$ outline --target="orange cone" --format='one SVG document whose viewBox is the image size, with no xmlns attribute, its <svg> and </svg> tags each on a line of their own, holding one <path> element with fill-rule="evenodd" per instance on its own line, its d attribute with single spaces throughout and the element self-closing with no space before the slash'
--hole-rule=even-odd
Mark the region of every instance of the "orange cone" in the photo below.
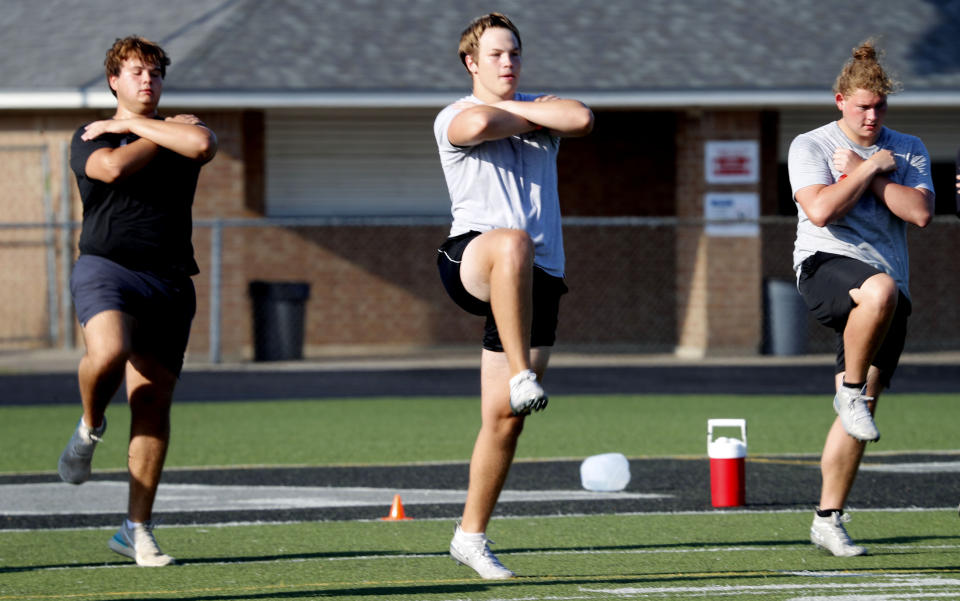
<svg viewBox="0 0 960 601">
<path fill-rule="evenodd" d="M 389 521 L 412 520 L 413 518 L 405 516 L 405 513 L 400 494 L 395 494 L 389 515 L 380 519 L 385 521 Z"/>
</svg>

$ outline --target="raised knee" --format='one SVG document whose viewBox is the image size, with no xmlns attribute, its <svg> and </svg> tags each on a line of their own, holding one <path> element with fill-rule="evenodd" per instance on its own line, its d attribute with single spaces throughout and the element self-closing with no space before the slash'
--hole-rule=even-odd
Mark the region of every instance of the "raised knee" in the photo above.
<svg viewBox="0 0 960 601">
<path fill-rule="evenodd" d="M 871 278 L 864 283 L 859 290 L 860 294 L 858 305 L 867 306 L 880 313 L 892 313 L 896 308 L 898 300 L 898 288 L 894 279 L 885 274 L 881 274 Z"/>
<path fill-rule="evenodd" d="M 84 358 L 84 360 L 91 369 L 98 373 L 109 373 L 123 370 L 131 353 L 130 349 L 123 344 L 119 342 L 115 344 L 103 345 L 93 348 L 88 348 Z"/>
<path fill-rule="evenodd" d="M 534 252 L 534 244 L 532 239 L 526 231 L 509 229 L 503 231 L 499 241 L 499 249 L 501 256 L 509 258 L 514 261 L 520 263 L 532 263 Z"/>
</svg>

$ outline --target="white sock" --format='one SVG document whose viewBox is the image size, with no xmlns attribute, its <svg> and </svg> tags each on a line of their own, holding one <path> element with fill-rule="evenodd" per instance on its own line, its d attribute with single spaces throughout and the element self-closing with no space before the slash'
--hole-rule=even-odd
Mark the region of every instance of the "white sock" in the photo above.
<svg viewBox="0 0 960 601">
<path fill-rule="evenodd" d="M 96 428 L 90 425 L 86 422 L 84 417 L 82 415 L 81 420 L 81 424 L 92 432 L 98 434 L 102 432 L 103 427 L 103 423 L 101 423 L 101 426 Z"/>
<path fill-rule="evenodd" d="M 475 533 L 469 533 L 464 531 L 458 526 L 457 532 L 457 536 L 466 540 L 470 542 L 478 543 L 482 541 L 485 537 L 485 532 Z"/>
<path fill-rule="evenodd" d="M 125 519 L 125 526 L 128 530 L 132 530 L 138 525 L 142 525 L 142 523 L 140 522 L 134 522 L 128 519 Z"/>
</svg>

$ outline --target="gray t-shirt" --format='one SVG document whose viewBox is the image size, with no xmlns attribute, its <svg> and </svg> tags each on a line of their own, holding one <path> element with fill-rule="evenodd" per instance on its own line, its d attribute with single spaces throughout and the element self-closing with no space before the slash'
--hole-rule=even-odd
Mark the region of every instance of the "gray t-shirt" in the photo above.
<svg viewBox="0 0 960 601">
<path fill-rule="evenodd" d="M 563 277 L 565 260 L 562 241 L 561 218 L 557 188 L 556 160 L 560 139 L 543 130 L 539 130 L 467 147 L 458 147 L 449 142 L 447 134 L 449 124 L 462 109 L 450 104 L 438 114 L 433 127 L 452 205 L 451 209 L 453 220 L 450 237 L 472 231 L 484 232 L 500 228 L 525 230 L 531 237 L 535 246 L 534 263 L 552 276 Z M 537 95 L 517 94 L 514 100 L 533 101 Z M 483 104 L 480 100 L 471 95 L 458 100 Z"/>
<path fill-rule="evenodd" d="M 909 298 L 909 261 L 906 237 L 906 222 L 895 215 L 868 189 L 846 215 L 822 228 L 811 223 L 797 202 L 798 226 L 793 256 L 794 268 L 798 275 L 802 261 L 819 251 L 850 257 L 864 262 L 893 277 L 901 291 Z M 865 160 L 883 148 L 895 154 L 896 171 L 883 174 L 896 184 L 933 191 L 929 155 L 920 139 L 883 127 L 873 147 L 863 147 L 852 142 L 843 132 L 836 121 L 795 137 L 789 149 L 788 167 L 791 186 L 795 203 L 797 191 L 811 185 L 836 183 L 841 174 L 834 170 L 832 157 L 837 148 L 850 148 Z"/>
</svg>

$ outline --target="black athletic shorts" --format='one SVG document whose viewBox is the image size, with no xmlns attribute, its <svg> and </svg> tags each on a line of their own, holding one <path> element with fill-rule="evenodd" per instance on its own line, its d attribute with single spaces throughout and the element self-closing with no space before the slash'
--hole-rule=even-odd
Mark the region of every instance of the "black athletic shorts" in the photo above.
<svg viewBox="0 0 960 601">
<path fill-rule="evenodd" d="M 70 286 L 79 322 L 84 325 L 97 314 L 107 310 L 117 310 L 134 317 L 133 352 L 155 358 L 174 374 L 180 375 L 191 325 L 196 309 L 195 289 L 190 276 L 161 276 L 151 272 L 132 270 L 101 256 L 82 254 L 77 261 L 70 278 Z"/>
<path fill-rule="evenodd" d="M 482 348 L 497 352 L 504 352 L 489 303 L 472 296 L 464 287 L 460 278 L 460 263 L 465 247 L 481 232 L 471 232 L 448 238 L 438 250 L 438 267 L 441 280 L 448 294 L 458 306 L 470 313 L 486 318 Z M 531 336 L 531 347 L 549 347 L 555 344 L 560 297 L 568 291 L 563 279 L 549 274 L 535 265 L 533 271 L 533 306 Z"/>
<path fill-rule="evenodd" d="M 843 334 L 849 314 L 855 305 L 848 291 L 860 287 L 868 278 L 882 272 L 864 262 L 848 257 L 829 253 L 817 252 L 802 262 L 798 284 L 799 291 L 806 304 L 819 322 L 835 330 L 837 334 L 836 374 L 845 371 Z M 905 342 L 908 318 L 912 310 L 911 301 L 900 290 L 893 320 L 885 337 L 871 364 L 880 369 L 880 384 L 888 388 L 893 374 L 897 367 Z"/>
</svg>

